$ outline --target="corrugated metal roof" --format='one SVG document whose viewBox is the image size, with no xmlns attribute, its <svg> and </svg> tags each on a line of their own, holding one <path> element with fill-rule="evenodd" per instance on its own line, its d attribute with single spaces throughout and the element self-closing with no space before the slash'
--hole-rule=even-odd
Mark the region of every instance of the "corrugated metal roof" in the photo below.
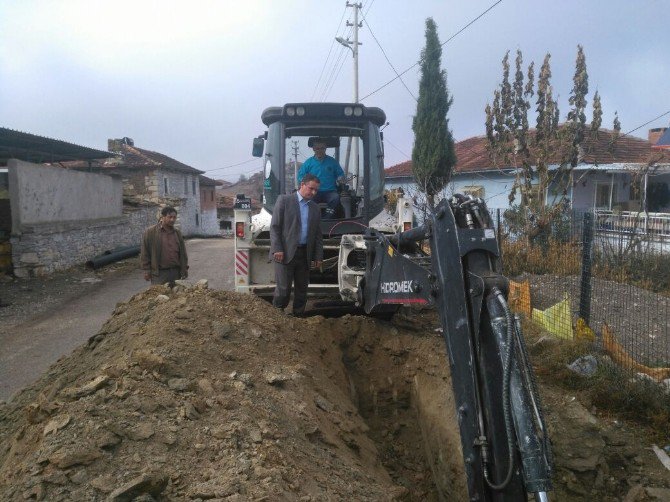
<svg viewBox="0 0 670 502">
<path fill-rule="evenodd" d="M 37 163 L 51 163 L 78 160 L 88 160 L 108 158 L 114 155 L 108 152 L 90 148 L 60 140 L 0 127 L 0 162 L 4 163 L 10 159 L 17 159 Z"/>
</svg>

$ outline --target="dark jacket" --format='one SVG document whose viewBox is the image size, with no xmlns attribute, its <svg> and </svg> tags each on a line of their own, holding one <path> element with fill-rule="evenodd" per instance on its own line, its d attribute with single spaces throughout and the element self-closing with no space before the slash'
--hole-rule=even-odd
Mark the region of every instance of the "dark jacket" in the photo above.
<svg viewBox="0 0 670 502">
<path fill-rule="evenodd" d="M 141 246 L 141 263 L 142 269 L 151 271 L 152 276 L 158 276 L 159 267 L 161 256 L 161 241 L 160 237 L 161 223 L 148 228 L 144 233 Z M 175 228 L 174 230 L 178 240 L 179 248 L 180 270 L 180 277 L 185 279 L 188 275 L 188 260 L 184 240 L 180 231 Z"/>
<path fill-rule="evenodd" d="M 272 260 L 274 252 L 284 252 L 284 257 L 283 263 L 289 263 L 293 258 L 300 240 L 301 226 L 299 203 L 297 193 L 279 196 L 274 206 L 270 231 L 271 246 L 269 255 Z M 321 219 L 319 207 L 313 202 L 309 200 L 308 205 L 309 211 L 307 245 L 307 261 L 323 261 L 323 248 L 320 224 Z"/>
</svg>

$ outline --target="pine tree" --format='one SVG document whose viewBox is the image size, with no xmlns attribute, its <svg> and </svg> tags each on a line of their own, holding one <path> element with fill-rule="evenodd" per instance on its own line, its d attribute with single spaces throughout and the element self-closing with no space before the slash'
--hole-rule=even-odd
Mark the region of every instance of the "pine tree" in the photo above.
<svg viewBox="0 0 670 502">
<path fill-rule="evenodd" d="M 434 207 L 434 198 L 448 182 L 456 160 L 453 136 L 449 128 L 447 115 L 452 102 L 446 83 L 446 72 L 441 69 L 442 48 L 438 38 L 436 25 L 432 18 L 427 18 L 426 23 L 426 44 L 421 54 L 419 93 L 417 104 L 417 110 L 412 126 L 415 137 L 412 155 L 413 173 L 419 187 L 426 193 L 427 201 L 430 207 Z"/>
</svg>

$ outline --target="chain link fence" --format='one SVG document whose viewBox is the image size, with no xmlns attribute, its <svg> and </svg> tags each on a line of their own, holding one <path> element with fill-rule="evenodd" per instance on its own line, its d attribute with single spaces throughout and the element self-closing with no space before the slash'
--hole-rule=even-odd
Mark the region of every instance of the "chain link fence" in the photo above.
<svg viewBox="0 0 670 502">
<path fill-rule="evenodd" d="M 660 215 L 590 211 L 586 212 L 568 211 L 529 239 L 527 229 L 521 229 L 516 213 L 497 209 L 494 215 L 497 221 L 505 274 L 512 280 L 510 298 L 513 307 L 529 316 L 555 336 L 568 339 L 583 338 L 592 340 L 596 348 L 605 352 L 623 369 L 634 374 L 640 374 L 659 382 L 670 377 L 670 279 L 670 218 Z"/>
</svg>

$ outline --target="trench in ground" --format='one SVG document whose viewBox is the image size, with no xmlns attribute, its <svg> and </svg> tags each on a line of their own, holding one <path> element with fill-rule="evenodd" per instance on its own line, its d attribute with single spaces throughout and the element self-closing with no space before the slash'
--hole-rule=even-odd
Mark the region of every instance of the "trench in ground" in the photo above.
<svg viewBox="0 0 670 502">
<path fill-rule="evenodd" d="M 406 500 L 420 501 L 467 500 L 467 495 L 458 427 L 454 412 L 452 391 L 444 345 L 440 337 L 413 335 L 399 332 L 387 323 L 370 323 L 377 328 L 370 330 L 363 329 L 341 342 L 342 358 L 349 381 L 349 393 L 354 404 L 369 427 L 368 436 L 375 442 L 383 465 L 395 483 L 408 489 Z"/>
</svg>

